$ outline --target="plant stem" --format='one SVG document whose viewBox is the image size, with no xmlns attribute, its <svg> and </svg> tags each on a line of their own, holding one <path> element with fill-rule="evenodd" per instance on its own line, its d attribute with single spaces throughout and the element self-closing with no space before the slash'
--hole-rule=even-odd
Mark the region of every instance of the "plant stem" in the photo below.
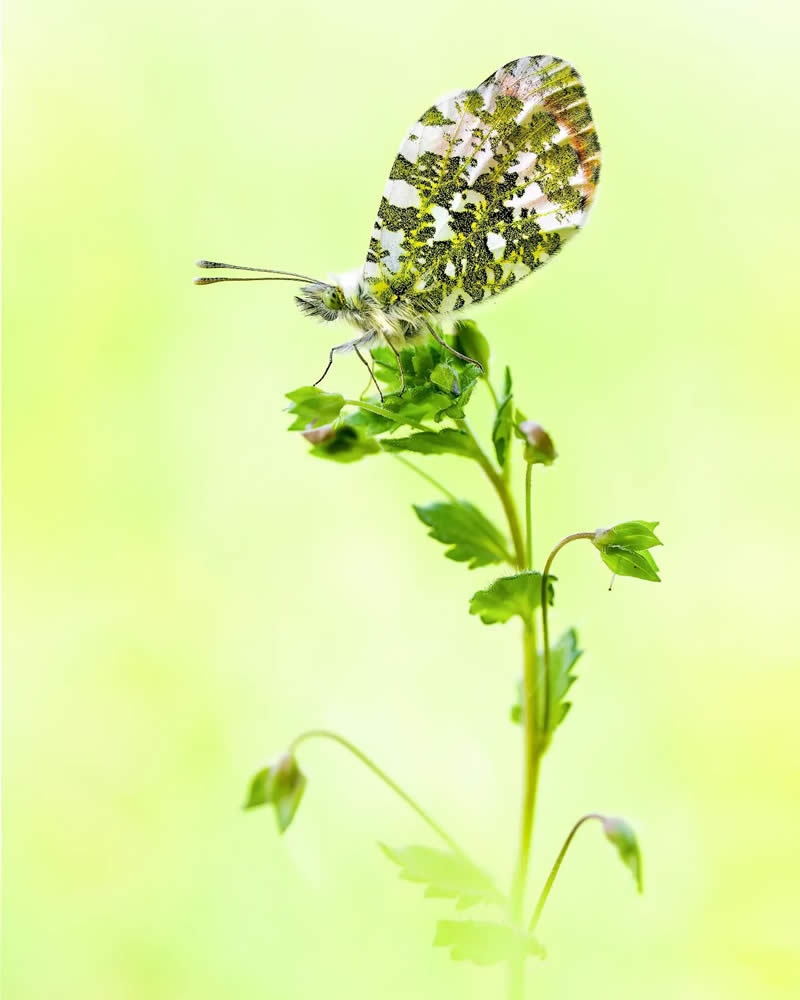
<svg viewBox="0 0 800 1000">
<path fill-rule="evenodd" d="M 548 613 L 547 584 L 550 569 L 556 555 L 569 542 L 580 539 L 594 539 L 595 532 L 579 532 L 567 536 L 560 541 L 549 554 L 543 570 L 541 586 L 541 606 L 543 641 L 543 658 L 544 662 L 543 679 L 544 686 L 543 709 L 543 731 L 547 733 L 549 724 L 550 680 L 550 651 Z"/>
<path fill-rule="evenodd" d="M 454 503 L 458 502 L 456 496 L 444 486 L 426 472 L 410 461 L 399 454 L 393 453 L 393 457 L 398 461 L 416 473 L 440 491 Z"/>
<path fill-rule="evenodd" d="M 510 896 L 510 918 L 514 926 L 521 932 L 525 892 L 532 839 L 542 746 L 540 736 L 538 698 L 538 656 L 535 618 L 531 617 L 523 629 L 523 681 L 524 771 L 519 843 Z M 527 542 L 523 538 L 515 502 L 507 483 L 481 448 L 466 421 L 458 421 L 459 425 L 472 439 L 475 444 L 478 462 L 497 493 L 502 503 L 513 542 L 517 570 L 532 569 L 532 544 L 530 479 L 526 480 L 526 508 Z M 509 960 L 509 1000 L 522 1000 L 524 987 L 525 956 L 521 948 Z"/>
<path fill-rule="evenodd" d="M 533 570 L 532 513 L 532 473 L 533 463 L 526 463 L 525 487 L 526 536 L 526 570 Z"/>
<path fill-rule="evenodd" d="M 525 546 L 515 502 L 508 486 L 480 445 L 467 421 L 463 419 L 457 421 L 458 426 L 469 435 L 476 449 L 475 457 L 499 497 L 507 519 L 512 539 L 517 567 L 521 572 L 525 566 Z"/>
<path fill-rule="evenodd" d="M 339 744 L 356 757 L 413 809 L 428 826 L 454 851 L 463 857 L 468 858 L 467 854 L 449 834 L 406 792 L 392 779 L 370 758 L 352 743 L 334 731 L 323 729 L 311 729 L 304 732 L 294 739 L 289 748 L 289 753 L 294 755 L 296 749 L 301 743 L 314 738 L 328 739 Z"/>
<path fill-rule="evenodd" d="M 521 930 L 526 885 L 533 830 L 538 783 L 542 750 L 540 740 L 537 680 L 538 670 L 538 658 L 535 619 L 524 625 L 523 638 L 524 660 L 523 691 L 524 765 L 523 798 L 520 821 L 520 831 L 517 860 L 512 882 L 510 914 L 513 925 Z M 509 977 L 509 1000 L 522 1000 L 524 983 L 524 967 L 525 957 L 520 949 L 510 960 Z"/>
<path fill-rule="evenodd" d="M 431 429 L 420 423 L 416 422 L 404 417 L 399 419 L 397 414 L 378 405 L 359 400 L 344 399 L 344 404 L 358 407 L 362 409 L 391 420 L 396 423 L 402 423 L 413 427 L 421 431 L 430 431 Z"/>
<path fill-rule="evenodd" d="M 540 895 L 529 926 L 529 932 L 533 933 L 538 923 L 540 916 L 569 847 L 579 828 L 586 822 L 593 819 L 603 822 L 605 817 L 594 812 L 583 816 L 577 821 L 568 835 L 552 868 Z"/>
</svg>

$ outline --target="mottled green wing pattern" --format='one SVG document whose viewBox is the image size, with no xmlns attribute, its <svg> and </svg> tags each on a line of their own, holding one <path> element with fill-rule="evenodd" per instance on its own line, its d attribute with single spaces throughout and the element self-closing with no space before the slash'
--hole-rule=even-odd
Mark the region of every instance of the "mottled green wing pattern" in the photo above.
<svg viewBox="0 0 800 1000">
<path fill-rule="evenodd" d="M 601 169 L 599 145 L 581 78 L 570 64 L 548 54 L 521 58 L 502 67 L 475 88 L 440 98 L 410 129 L 393 164 L 378 212 L 363 273 L 386 304 L 403 302 L 419 312 L 449 313 L 507 288 L 547 261 L 585 223 Z"/>
</svg>

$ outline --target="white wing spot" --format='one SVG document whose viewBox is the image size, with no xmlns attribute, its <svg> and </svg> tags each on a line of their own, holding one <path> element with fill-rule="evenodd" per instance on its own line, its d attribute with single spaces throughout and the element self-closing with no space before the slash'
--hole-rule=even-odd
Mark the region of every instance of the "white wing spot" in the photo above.
<svg viewBox="0 0 800 1000">
<path fill-rule="evenodd" d="M 488 248 L 495 258 L 496 259 L 501 258 L 506 247 L 506 240 L 500 235 L 493 231 L 488 231 L 486 238 L 486 243 Z"/>
<path fill-rule="evenodd" d="M 398 179 L 391 182 L 390 195 L 391 193 L 391 204 L 398 208 L 419 207 L 421 203 L 419 193 L 417 189 L 406 181 L 401 179 Z"/>
</svg>

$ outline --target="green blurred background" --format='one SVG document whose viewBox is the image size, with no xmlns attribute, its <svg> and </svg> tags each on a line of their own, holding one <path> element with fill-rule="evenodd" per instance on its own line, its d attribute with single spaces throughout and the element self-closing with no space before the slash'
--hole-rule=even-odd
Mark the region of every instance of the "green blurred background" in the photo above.
<svg viewBox="0 0 800 1000">
<path fill-rule="evenodd" d="M 466 614 L 467 597 L 493 575 L 447 562 L 408 508 L 435 496 L 388 456 L 341 467 L 307 458 L 305 443 L 287 433 L 283 394 L 321 372 L 332 337 L 295 310 L 292 285 L 192 287 L 193 259 L 200 256 L 326 274 L 361 262 L 387 171 L 405 128 L 439 93 L 470 85 L 518 55 L 550 51 L 574 61 L 586 80 L 605 156 L 600 193 L 588 230 L 535 279 L 473 314 L 493 342 L 496 365 L 513 364 L 520 407 L 551 430 L 562 457 L 536 480 L 537 560 L 562 534 L 632 517 L 662 519 L 662 585 L 620 579 L 609 595 L 607 571 L 579 545 L 560 556 L 556 628 L 577 624 L 585 649 L 572 713 L 545 764 L 531 886 L 539 885 L 573 818 L 590 808 L 627 815 L 638 827 L 645 850 L 646 895 L 639 897 L 596 829 L 580 835 L 539 929 L 550 959 L 530 967 L 531 997 L 784 998 L 800 993 L 798 671 L 794 637 L 797 492 L 796 113 L 797 8 L 775 2 L 506 4 L 234 2 L 218 5 L 16 0 L 5 11 L 5 359 L 4 994 L 9 1000 L 260 997 L 498 997 L 505 972 L 457 965 L 429 945 L 441 906 L 399 880 L 374 843 L 433 842 L 412 814 L 334 746 L 307 745 L 300 755 L 310 783 L 296 825 L 280 840 L 270 812 L 241 813 L 247 778 L 307 725 L 336 726 L 404 782 L 504 880 L 511 870 L 519 801 L 519 733 L 506 719 L 520 660 L 516 628 L 488 629 Z M 495 513 L 484 485 L 442 460 L 440 475 Z M 361 389 L 363 372 L 352 357 L 339 360 L 327 387 Z"/>
</svg>

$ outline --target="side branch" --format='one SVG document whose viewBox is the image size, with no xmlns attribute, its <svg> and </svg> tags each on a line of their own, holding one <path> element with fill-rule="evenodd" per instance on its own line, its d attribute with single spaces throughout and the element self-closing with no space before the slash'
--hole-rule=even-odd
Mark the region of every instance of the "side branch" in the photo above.
<svg viewBox="0 0 800 1000">
<path fill-rule="evenodd" d="M 334 731 L 322 729 L 312 729 L 302 733 L 290 744 L 289 753 L 294 755 L 296 748 L 305 741 L 316 738 L 327 739 L 337 743 L 346 749 L 357 758 L 406 803 L 452 850 L 463 857 L 468 858 L 467 854 L 458 844 L 413 798 L 370 758 L 352 743 Z"/>
<path fill-rule="evenodd" d="M 583 816 L 577 821 L 568 835 L 546 881 L 538 900 L 529 925 L 529 932 L 533 933 L 538 923 L 542 911 L 570 845 L 580 827 L 588 821 L 594 819 L 603 822 L 605 817 L 594 812 Z"/>
<path fill-rule="evenodd" d="M 544 686 L 543 699 L 543 731 L 547 733 L 549 725 L 550 689 L 550 650 L 548 612 L 547 586 L 550 570 L 555 557 L 562 548 L 570 542 L 579 539 L 594 539 L 594 532 L 579 532 L 567 536 L 560 541 L 549 554 L 543 570 L 541 585 L 541 606 L 543 641 L 543 658 L 544 662 L 543 681 Z"/>
</svg>

